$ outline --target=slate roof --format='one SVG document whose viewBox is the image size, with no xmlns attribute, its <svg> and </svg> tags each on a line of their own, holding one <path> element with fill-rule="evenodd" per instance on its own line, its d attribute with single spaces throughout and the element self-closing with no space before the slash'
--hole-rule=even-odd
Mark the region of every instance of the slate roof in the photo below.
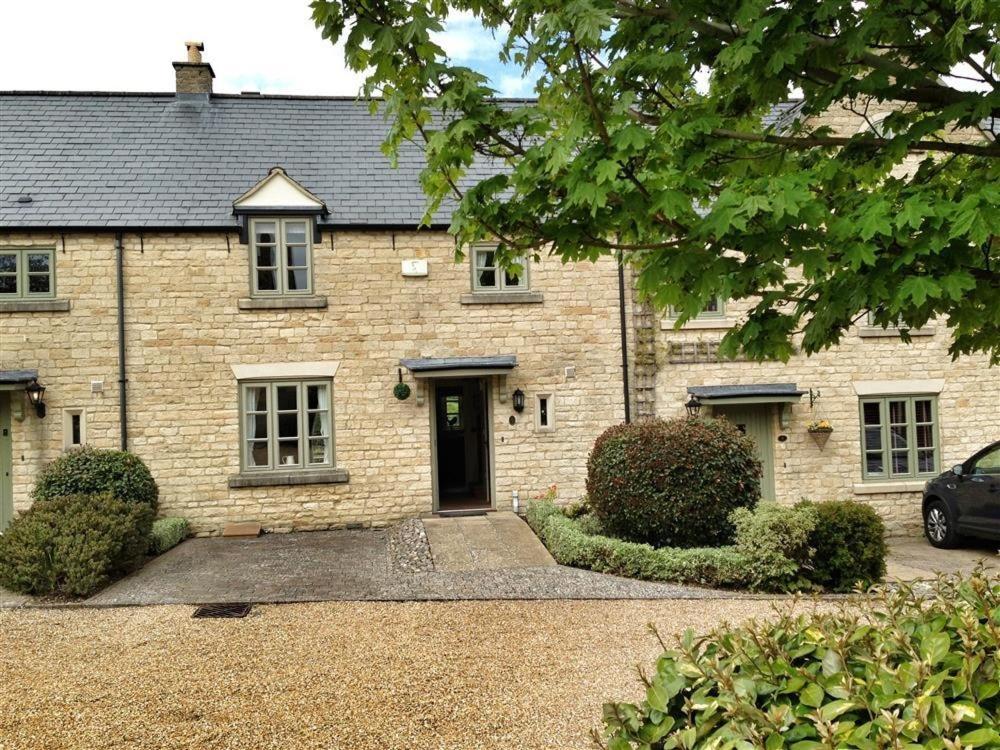
<svg viewBox="0 0 1000 750">
<path fill-rule="evenodd" d="M 516 355 L 498 355 L 497 356 L 471 357 L 426 358 L 402 359 L 400 364 L 413 372 L 421 372 L 460 369 L 512 369 L 517 366 Z"/>
<path fill-rule="evenodd" d="M 235 228 L 232 202 L 278 166 L 325 202 L 330 212 L 320 223 L 336 226 L 416 227 L 427 205 L 418 180 L 424 161 L 420 147 L 410 144 L 404 147 L 395 170 L 380 149 L 389 125 L 383 117 L 370 114 L 368 102 L 351 98 L 242 95 L 184 96 L 157 94 L 63 92 L 0 92 L 0 228 Z M 780 128 L 795 115 L 796 101 L 777 106 L 765 121 Z M 501 167 L 481 160 L 466 178 L 473 183 L 495 173 Z M 432 219 L 436 226 L 448 225 L 453 204 L 445 203 Z"/>
<path fill-rule="evenodd" d="M 795 383 L 776 383 L 772 384 L 743 384 L 731 385 L 697 386 L 688 387 L 686 391 L 702 400 L 710 401 L 713 399 L 755 397 L 800 397 L 807 392 L 799 389 Z"/>
</svg>

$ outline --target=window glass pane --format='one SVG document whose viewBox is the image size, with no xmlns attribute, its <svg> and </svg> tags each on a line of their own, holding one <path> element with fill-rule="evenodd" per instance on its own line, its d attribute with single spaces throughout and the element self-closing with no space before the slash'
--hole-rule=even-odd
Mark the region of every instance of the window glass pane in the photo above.
<svg viewBox="0 0 1000 750">
<path fill-rule="evenodd" d="M 308 262 L 307 259 L 308 255 L 306 246 L 302 245 L 291 245 L 287 247 L 287 265 L 293 267 L 306 267 Z"/>
<path fill-rule="evenodd" d="M 909 463 L 909 454 L 906 452 L 894 452 L 892 456 L 892 470 L 893 474 L 906 474 L 910 472 Z"/>
<path fill-rule="evenodd" d="M 917 423 L 928 423 L 932 421 L 932 416 L 931 401 L 924 399 L 914 400 L 914 418 Z"/>
<path fill-rule="evenodd" d="M 10 275 L 0 275 L 0 294 L 17 294 L 17 281 L 16 276 Z"/>
<path fill-rule="evenodd" d="M 905 425 L 901 426 L 892 426 L 890 429 L 890 440 L 891 448 L 896 449 L 904 449 L 908 447 L 907 429 Z"/>
<path fill-rule="evenodd" d="M 246 411 L 257 411 L 259 412 L 267 410 L 267 388 L 263 386 L 254 386 L 245 388 L 244 395 Z"/>
<path fill-rule="evenodd" d="M 247 416 L 246 422 L 247 438 L 267 438 L 268 434 L 268 418 L 266 414 L 252 414 Z"/>
<path fill-rule="evenodd" d="M 252 441 L 249 443 L 248 458 L 248 462 L 251 467 L 266 467 L 268 464 L 268 443 L 265 441 Z"/>
<path fill-rule="evenodd" d="M 884 455 L 880 452 L 875 453 L 866 453 L 866 469 L 869 474 L 880 474 L 884 473 Z"/>
<path fill-rule="evenodd" d="M 925 425 L 917 425 L 915 429 L 916 435 L 916 447 L 921 448 L 930 448 L 934 446 L 933 431 L 933 426 L 929 424 Z"/>
<path fill-rule="evenodd" d="M 873 427 L 865 427 L 864 433 L 865 435 L 865 448 L 868 450 L 881 450 L 881 428 L 877 426 Z"/>
<path fill-rule="evenodd" d="M 719 312 L 719 301 L 717 297 L 711 300 L 706 306 L 702 312 L 709 313 L 715 313 Z"/>
<path fill-rule="evenodd" d="M 328 412 L 323 411 L 321 412 L 310 413 L 308 420 L 309 432 L 310 436 L 329 436 L 328 423 Z"/>
<path fill-rule="evenodd" d="M 299 441 L 296 439 L 292 440 L 279 441 L 278 446 L 278 462 L 280 466 L 296 465 L 300 463 L 299 458 Z"/>
<path fill-rule="evenodd" d="M 328 452 L 328 440 L 325 438 L 314 438 L 309 440 L 309 452 L 308 459 L 310 464 L 318 464 L 329 463 Z"/>
<path fill-rule="evenodd" d="M 50 257 L 48 253 L 28 253 L 28 272 L 47 273 L 50 271 Z"/>
<path fill-rule="evenodd" d="M 257 273 L 257 288 L 261 291 L 275 291 L 277 288 L 277 272 L 274 270 L 259 270 Z"/>
<path fill-rule="evenodd" d="M 540 426 L 548 426 L 548 398 L 539 398 L 539 422 Z"/>
<path fill-rule="evenodd" d="M 495 251 L 479 250 L 476 253 L 476 262 L 477 268 L 491 268 L 495 267 Z"/>
<path fill-rule="evenodd" d="M 0 273 L 14 273 L 17 269 L 17 255 L 12 253 L 0 253 Z"/>
<path fill-rule="evenodd" d="M 295 270 L 290 269 L 287 271 L 288 281 L 287 287 L 288 291 L 303 291 L 308 289 L 308 273 L 307 269 Z"/>
<path fill-rule="evenodd" d="M 496 270 L 485 270 L 478 273 L 478 285 L 485 288 L 494 287 L 497 285 L 496 276 Z"/>
<path fill-rule="evenodd" d="M 29 293 L 49 293 L 50 289 L 50 277 L 47 275 L 35 275 L 33 274 L 28 276 L 28 289 Z"/>
<path fill-rule="evenodd" d="M 512 276 L 510 271 L 504 271 L 504 280 L 505 286 L 510 287 L 516 287 L 521 286 L 521 279 L 516 276 Z"/>
<path fill-rule="evenodd" d="M 329 409 L 328 396 L 328 390 L 326 386 L 322 385 L 309 385 L 307 388 L 307 408 L 311 410 L 320 409 Z"/>
<path fill-rule="evenodd" d="M 80 445 L 82 442 L 82 433 L 81 424 L 82 416 L 79 414 L 71 414 L 71 443 L 74 445 Z"/>
<path fill-rule="evenodd" d="M 275 267 L 277 264 L 277 260 L 276 248 L 273 246 L 258 246 L 256 249 L 256 263 L 259 268 Z"/>
<path fill-rule="evenodd" d="M 889 418 L 890 424 L 905 424 L 907 421 L 907 401 L 889 401 Z"/>
<path fill-rule="evenodd" d="M 917 450 L 917 470 L 922 473 L 933 472 L 935 468 L 934 456 L 934 452 L 931 448 L 927 450 Z"/>
<path fill-rule="evenodd" d="M 289 244 L 304 244 L 307 242 L 306 237 L 306 222 L 285 222 L 285 241 Z"/>
<path fill-rule="evenodd" d="M 864 425 L 880 425 L 881 421 L 881 404 L 877 402 L 868 402 L 863 404 Z"/>
<path fill-rule="evenodd" d="M 293 438 L 298 436 L 298 427 L 299 419 L 297 411 L 296 413 L 282 413 L 278 415 L 278 438 Z"/>
<path fill-rule="evenodd" d="M 276 242 L 276 230 L 274 222 L 257 222 L 255 225 L 255 237 L 256 243 L 273 244 Z"/>
<path fill-rule="evenodd" d="M 298 388 L 294 385 L 283 385 L 276 388 L 277 394 L 277 409 L 280 411 L 298 410 Z"/>
</svg>

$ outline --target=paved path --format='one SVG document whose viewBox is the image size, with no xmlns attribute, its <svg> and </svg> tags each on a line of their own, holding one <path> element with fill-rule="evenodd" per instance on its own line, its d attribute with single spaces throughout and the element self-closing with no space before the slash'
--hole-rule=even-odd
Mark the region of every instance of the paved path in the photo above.
<svg viewBox="0 0 1000 750">
<path fill-rule="evenodd" d="M 426 519 L 424 523 L 435 570 L 445 572 L 504 568 L 510 569 L 557 565 L 548 551 L 525 522 L 512 512 L 498 512 L 477 516 Z"/>
<path fill-rule="evenodd" d="M 890 550 L 887 562 L 887 578 L 891 580 L 908 581 L 923 579 L 933 579 L 940 573 L 950 574 L 972 571 L 980 561 L 989 569 L 1000 573 L 1000 557 L 997 553 L 998 543 L 970 541 L 966 542 L 961 549 L 944 550 L 932 547 L 922 536 L 918 538 L 898 538 L 890 539 Z"/>
</svg>

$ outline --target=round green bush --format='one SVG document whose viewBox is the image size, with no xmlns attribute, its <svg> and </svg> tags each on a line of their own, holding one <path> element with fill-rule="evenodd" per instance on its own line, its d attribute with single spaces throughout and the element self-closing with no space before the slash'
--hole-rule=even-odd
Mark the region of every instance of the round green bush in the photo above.
<svg viewBox="0 0 1000 750">
<path fill-rule="evenodd" d="M 38 478 L 32 494 L 35 500 L 46 500 L 65 495 L 109 493 L 120 500 L 147 504 L 155 510 L 158 502 L 158 488 L 149 470 L 139 457 L 129 452 L 85 447 L 67 452 L 44 467 Z"/>
<path fill-rule="evenodd" d="M 96 495 L 68 495 L 35 502 L 28 511 L 14 520 L 0 539 L 0 585 L 21 593 L 39 595 L 87 596 L 141 565 L 147 550 L 154 513 L 148 504 L 120 500 L 109 494 Z"/>
<path fill-rule="evenodd" d="M 760 498 L 761 465 L 755 454 L 753 442 L 725 419 L 679 419 L 670 421 L 652 420 L 620 425 L 608 429 L 596 441 L 588 462 L 587 491 L 591 510 L 609 534 L 628 540 L 659 546 L 696 547 L 729 544 L 734 536 L 730 515 L 736 508 L 754 508 Z"/>
<path fill-rule="evenodd" d="M 814 550 L 812 568 L 808 573 L 809 579 L 831 591 L 848 592 L 858 585 L 866 588 L 882 580 L 886 570 L 885 560 L 887 553 L 884 523 L 872 507 L 853 501 L 828 501 L 816 503 L 804 502 L 799 505 L 812 507 L 816 513 L 817 523 L 810 537 L 810 545 Z"/>
</svg>

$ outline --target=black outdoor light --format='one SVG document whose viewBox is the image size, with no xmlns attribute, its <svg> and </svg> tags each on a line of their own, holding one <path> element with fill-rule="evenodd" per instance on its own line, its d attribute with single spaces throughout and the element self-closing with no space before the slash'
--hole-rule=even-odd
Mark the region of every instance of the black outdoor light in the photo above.
<svg viewBox="0 0 1000 750">
<path fill-rule="evenodd" d="M 512 393 L 512 404 L 515 411 L 519 413 L 524 411 L 525 403 L 525 393 L 519 388 Z"/>
<path fill-rule="evenodd" d="M 696 396 L 692 395 L 688 402 L 685 405 L 689 418 L 694 418 L 698 416 L 702 405 Z"/>
<path fill-rule="evenodd" d="M 36 413 L 39 418 L 44 418 L 46 411 L 46 407 L 43 401 L 43 397 L 45 390 L 45 386 L 40 385 L 35 378 L 25 389 L 27 395 L 30 402 L 35 409 Z"/>
</svg>

